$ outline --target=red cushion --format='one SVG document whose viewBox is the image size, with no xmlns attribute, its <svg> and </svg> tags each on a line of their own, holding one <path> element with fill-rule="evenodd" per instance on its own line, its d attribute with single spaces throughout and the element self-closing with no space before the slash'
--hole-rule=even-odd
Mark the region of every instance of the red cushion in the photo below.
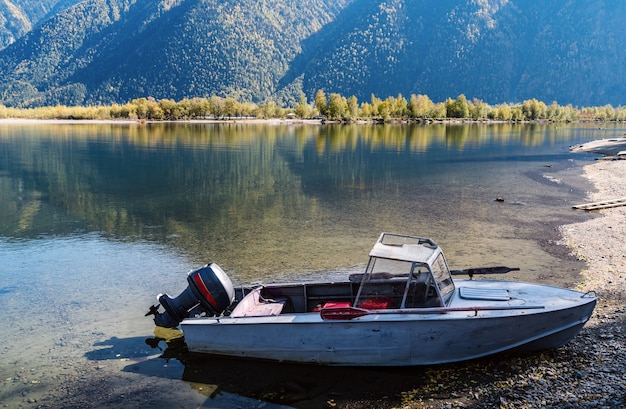
<svg viewBox="0 0 626 409">
<path fill-rule="evenodd" d="M 341 308 L 350 307 L 352 303 L 346 302 L 327 302 L 320 306 L 316 306 L 313 310 L 314 312 L 318 312 L 322 309 L 331 308 Z"/>
</svg>

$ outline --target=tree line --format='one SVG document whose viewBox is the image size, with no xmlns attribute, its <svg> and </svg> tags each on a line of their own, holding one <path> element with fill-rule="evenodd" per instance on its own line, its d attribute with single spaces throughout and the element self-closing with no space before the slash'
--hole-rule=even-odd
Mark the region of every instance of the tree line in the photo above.
<svg viewBox="0 0 626 409">
<path fill-rule="evenodd" d="M 361 121 L 387 122 L 394 121 L 423 122 L 451 120 L 468 121 L 505 121 L 509 122 L 542 121 L 564 122 L 573 121 L 626 121 L 626 107 L 616 107 L 610 106 L 577 108 L 570 105 L 562 106 L 553 101 L 550 105 L 536 99 L 526 100 L 521 103 L 506 103 L 492 105 L 475 98 L 469 101 L 463 94 L 442 102 L 434 102 L 426 95 L 411 95 L 408 100 L 401 95 L 388 97 L 384 100 L 372 95 L 370 101 L 360 103 L 355 96 L 346 97 L 336 93 L 327 94 L 322 90 L 318 90 L 312 102 L 302 95 L 294 107 L 282 107 L 271 101 L 259 104 L 239 101 L 233 97 L 187 98 L 177 101 L 171 99 L 137 98 L 127 103 L 108 106 L 57 106 L 22 109 L 0 106 L 0 118 L 57 119 L 93 119 L 97 120 L 114 119 L 169 121 L 204 119 L 224 120 L 231 119 L 284 119 L 288 118 L 309 119 L 313 118 L 334 121 L 348 122 Z"/>
</svg>

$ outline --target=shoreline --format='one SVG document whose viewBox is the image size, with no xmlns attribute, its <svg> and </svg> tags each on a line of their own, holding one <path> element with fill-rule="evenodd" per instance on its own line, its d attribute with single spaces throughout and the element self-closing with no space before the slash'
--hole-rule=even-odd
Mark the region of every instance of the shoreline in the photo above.
<svg viewBox="0 0 626 409">
<path fill-rule="evenodd" d="M 137 125 L 177 123 L 204 124 L 256 124 L 279 125 L 324 125 L 341 124 L 345 125 L 356 124 L 376 125 L 385 124 L 392 125 L 396 124 L 425 125 L 476 125 L 527 124 L 558 125 L 562 123 L 596 124 L 615 123 L 626 123 L 626 121 L 596 120 L 590 119 L 580 119 L 562 122 L 548 119 L 530 120 L 507 120 L 462 118 L 418 119 L 394 118 L 388 120 L 376 119 L 335 120 L 322 118 L 279 118 L 234 117 L 218 118 L 164 119 L 114 118 L 97 119 L 93 118 L 38 118 L 0 117 L 0 125 L 39 124 L 62 124 L 69 125 L 92 124 L 133 124 Z"/>
<path fill-rule="evenodd" d="M 597 216 L 584 222 L 561 226 L 560 231 L 563 238 L 563 244 L 569 247 L 573 255 L 587 263 L 587 267 L 582 272 L 585 281 L 578 286 L 581 291 L 595 291 L 600 298 L 608 301 L 621 302 L 622 307 L 626 299 L 626 232 L 626 206 L 594 211 Z M 626 197 L 626 161 L 620 161 L 598 160 L 597 162 L 584 167 L 583 176 L 591 182 L 597 191 L 588 194 L 590 202 L 609 200 Z"/>
<path fill-rule="evenodd" d="M 35 118 L 31 119 L 27 118 L 0 118 L 0 125 L 12 125 L 35 124 L 52 125 L 56 124 L 69 125 L 100 124 L 113 124 L 134 125 L 157 124 L 179 123 L 180 124 L 188 123 L 207 124 L 263 124 L 274 125 L 297 124 L 322 124 L 322 120 L 312 119 L 283 119 L 279 118 L 271 119 L 242 118 L 222 119 L 199 119 L 177 120 L 149 120 L 121 118 L 117 119 L 42 119 Z"/>
</svg>

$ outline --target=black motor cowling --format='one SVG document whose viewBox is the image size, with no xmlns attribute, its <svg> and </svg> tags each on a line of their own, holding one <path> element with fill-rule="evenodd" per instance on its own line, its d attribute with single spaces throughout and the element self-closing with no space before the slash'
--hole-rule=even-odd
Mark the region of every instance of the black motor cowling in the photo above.
<svg viewBox="0 0 626 409">
<path fill-rule="evenodd" d="M 234 300 L 234 288 L 230 279 L 216 263 L 210 263 L 198 269 L 190 271 L 187 278 L 188 286 L 181 294 L 174 298 L 166 294 L 159 294 L 156 298 L 166 311 L 158 312 L 158 305 L 151 308 L 147 315 L 154 314 L 154 321 L 157 326 L 169 328 L 174 328 L 184 319 L 194 314 L 197 309 L 209 316 L 217 316 L 223 313 Z"/>
</svg>

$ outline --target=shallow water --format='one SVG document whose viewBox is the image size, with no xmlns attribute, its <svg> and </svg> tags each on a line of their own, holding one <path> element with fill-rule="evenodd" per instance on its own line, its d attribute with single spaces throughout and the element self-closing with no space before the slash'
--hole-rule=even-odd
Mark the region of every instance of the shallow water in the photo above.
<svg viewBox="0 0 626 409">
<path fill-rule="evenodd" d="M 579 177 L 581 167 L 595 156 L 568 153 L 568 146 L 595 139 L 622 136 L 624 129 L 549 125 L 297 126 L 182 124 L 156 125 L 14 125 L 0 124 L 0 326 L 0 405 L 29 407 L 52 405 L 63 396 L 80 406 L 88 401 L 92 406 L 122 405 L 233 407 L 263 405 L 258 398 L 271 399 L 247 380 L 246 387 L 235 387 L 230 363 L 193 361 L 177 356 L 167 360 L 147 344 L 155 327 L 144 314 L 161 291 L 175 295 L 186 286 L 185 272 L 213 260 L 222 266 L 235 282 L 317 279 L 363 268 L 369 249 L 382 230 L 433 237 L 443 248 L 453 269 L 505 264 L 522 270 L 505 278 L 571 286 L 577 282 L 581 264 L 565 256 L 567 249 L 554 243 L 559 238 L 554 227 L 590 216 L 570 209 L 584 198 L 587 187 Z M 230 388 L 206 368 L 219 363 Z M 102 398 L 100 405 L 87 398 L 91 392 Z M 311 369 L 287 368 L 300 374 Z M 256 365 L 251 370 L 277 370 Z M 332 376 L 346 376 L 338 370 Z"/>
</svg>

